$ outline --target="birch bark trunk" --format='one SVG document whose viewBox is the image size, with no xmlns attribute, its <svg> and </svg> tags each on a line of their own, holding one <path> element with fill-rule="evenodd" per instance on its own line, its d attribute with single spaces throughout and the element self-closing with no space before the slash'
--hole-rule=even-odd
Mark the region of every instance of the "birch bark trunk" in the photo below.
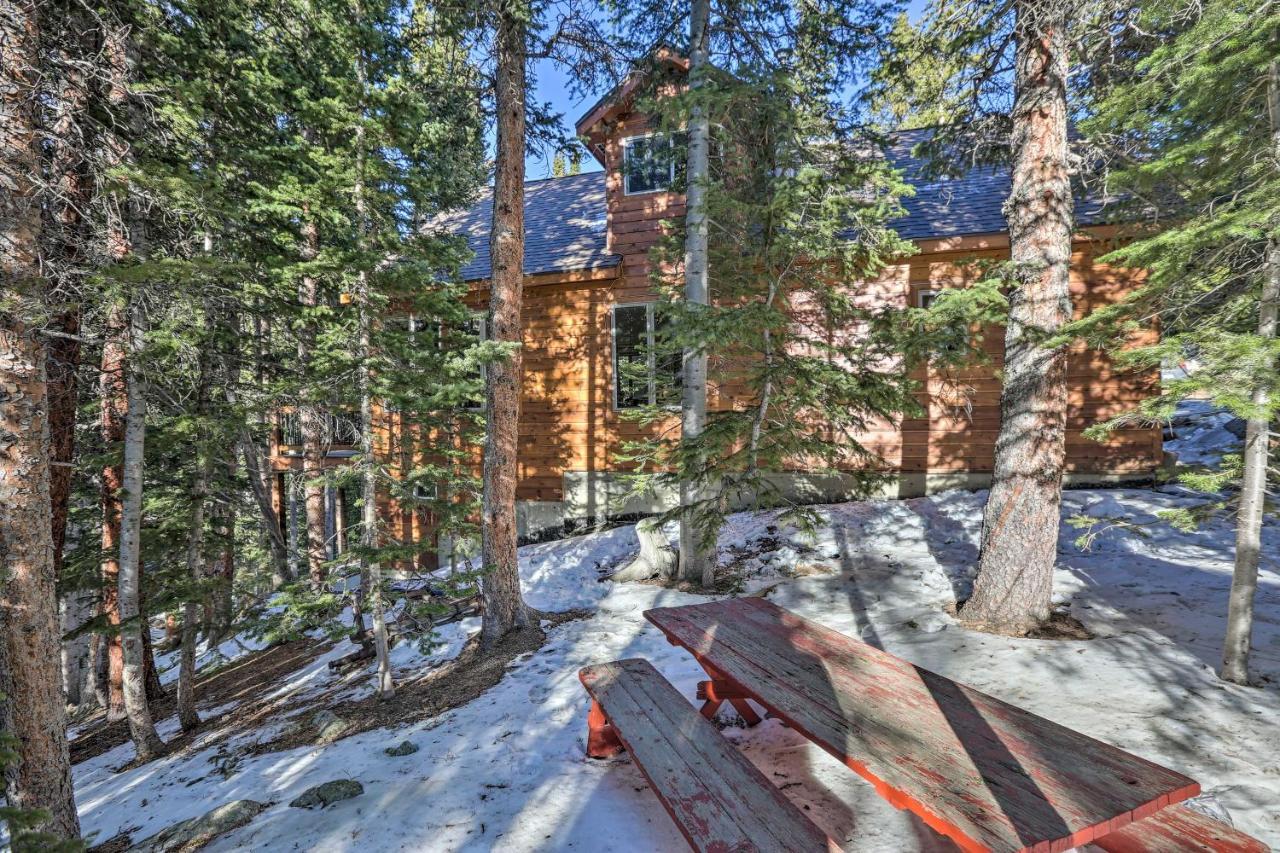
<svg viewBox="0 0 1280 853">
<path fill-rule="evenodd" d="M 1257 588 L 1263 514 L 1265 508 L 1267 477 L 1270 458 L 1270 417 L 1256 415 L 1247 420 L 1243 457 L 1244 470 L 1237 521 L 1236 552 L 1232 583 L 1228 605 L 1228 616 L 1221 677 L 1225 680 L 1240 684 L 1249 684 L 1249 660 L 1255 597 Z M 1266 258 L 1266 275 L 1259 305 L 1257 333 L 1265 342 L 1275 339 L 1277 331 L 1277 313 L 1280 306 L 1280 236 L 1272 236 Z M 1267 95 L 1272 144 L 1273 162 L 1280 162 L 1280 63 L 1273 62 L 1269 69 Z M 1269 411 L 1271 404 L 1268 388 L 1261 384 L 1252 391 L 1251 402 L 1257 413 Z"/>
<path fill-rule="evenodd" d="M 370 607 L 377 667 L 377 696 L 385 701 L 394 697 L 394 686 L 389 659 L 389 643 L 384 611 L 381 560 L 374 553 L 380 543 L 377 504 L 377 468 L 372 391 L 372 306 L 368 273 L 362 269 L 357 275 L 358 347 L 358 376 L 361 416 L 361 475 L 363 495 L 363 519 L 361 563 L 362 590 L 366 591 Z M 371 256 L 368 245 L 371 225 L 367 210 L 365 174 L 366 160 L 365 96 L 367 84 L 366 59 L 362 49 L 356 55 L 357 80 L 361 99 L 359 121 L 356 130 L 356 149 L 357 163 L 354 195 L 360 242 L 367 262 Z M 321 492 L 321 522 L 323 526 L 323 492 Z"/>
<path fill-rule="evenodd" d="M 708 235 L 706 184 L 709 178 L 709 154 L 710 126 L 704 108 L 694 103 L 688 125 L 685 271 L 685 301 L 692 305 L 707 305 L 709 301 L 708 265 Z M 679 540 L 679 574 L 682 580 L 710 587 L 714 585 L 714 548 L 705 548 L 703 531 L 699 522 L 699 508 L 706 498 L 701 480 L 702 459 L 697 459 L 692 479 L 687 475 L 680 484 L 681 513 Z M 696 441 L 706 427 L 707 355 L 703 349 L 686 349 L 683 354 L 681 425 L 681 443 Z M 694 94 L 704 86 L 709 62 L 710 0 L 693 0 L 691 9 L 689 87 Z"/>
<path fill-rule="evenodd" d="M 992 488 L 985 508 L 979 566 L 973 594 L 960 614 L 967 625 L 1001 633 L 1023 634 L 1049 617 L 1058 536 L 1062 477 L 1065 458 L 1066 380 L 1066 347 L 1045 344 L 1070 319 L 1069 270 L 1072 224 L 1072 199 L 1068 167 L 1066 83 L 1068 68 L 1064 17 L 1057 5 L 1021 0 L 1016 4 L 1015 99 L 1013 110 L 1011 193 L 1004 206 L 1010 237 L 1013 282 L 1006 329 L 1000 429 L 996 440 Z"/>
<path fill-rule="evenodd" d="M 164 745 L 156 732 L 147 697 L 146 655 L 143 645 L 143 632 L 148 630 L 141 608 L 141 572 L 140 551 L 146 406 L 146 382 L 139 363 L 145 326 L 142 309 L 136 298 L 129 310 L 129 352 L 126 371 L 126 409 L 122 474 L 123 496 L 120 515 L 119 602 L 123 656 L 123 688 L 126 716 L 139 761 L 148 761 L 163 753 Z"/>
<path fill-rule="evenodd" d="M 515 508 L 522 362 L 521 312 L 523 291 L 524 242 L 524 168 L 526 117 L 526 46 L 529 9 L 524 0 L 500 0 L 496 37 L 497 66 L 495 84 L 497 147 L 490 247 L 491 276 L 488 321 L 490 339 L 511 347 L 509 356 L 489 365 L 486 376 L 486 415 L 483 472 L 482 529 L 483 596 L 482 647 L 491 648 L 509 632 L 531 625 L 531 616 L 522 596 L 517 561 L 517 532 Z"/>
<path fill-rule="evenodd" d="M 194 590 L 198 589 L 204 579 L 204 535 L 206 500 L 213 471 L 213 455 L 206 441 L 198 439 L 196 443 L 188 520 L 186 560 L 186 574 Z M 183 604 L 180 639 L 179 672 L 176 695 L 177 713 L 182 730 L 189 733 L 198 728 L 201 721 L 196 709 L 195 682 L 196 647 L 198 631 L 197 613 L 198 606 L 194 595 L 189 595 Z M 207 343 L 200 360 L 194 413 L 197 420 L 203 424 L 209 413 L 212 377 L 211 363 L 213 355 Z M 212 324 L 208 323 L 207 332 L 212 337 Z"/>
<path fill-rule="evenodd" d="M 66 731 L 65 709 L 59 675 L 59 643 L 54 550 L 52 541 L 46 353 L 41 334 L 26 322 L 23 309 L 45 300 L 45 285 L 40 275 L 41 206 L 35 179 L 40 173 L 36 110 L 40 68 L 40 32 L 35 2 L 0 2 L 0 271 L 4 311 L 0 333 L 0 678 L 0 728 L 15 735 L 17 760 L 4 774 L 5 796 L 10 807 L 47 810 L 48 817 L 39 828 L 69 839 L 80 835 L 73 795 Z"/>
</svg>

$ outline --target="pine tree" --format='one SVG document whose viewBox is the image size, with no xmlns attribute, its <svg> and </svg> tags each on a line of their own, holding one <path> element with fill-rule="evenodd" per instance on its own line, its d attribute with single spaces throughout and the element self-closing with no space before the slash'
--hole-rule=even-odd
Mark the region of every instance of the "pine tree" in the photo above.
<svg viewBox="0 0 1280 853">
<path fill-rule="evenodd" d="M 1080 45 L 1107 28 L 1114 5 L 1104 0 L 1071 6 L 1054 0 L 1028 0 L 1010 5 L 970 0 L 934 3 L 927 14 L 922 39 L 957 71 L 942 90 L 956 122 L 937 129 L 926 149 L 943 171 L 961 162 L 1008 163 L 1012 185 L 1004 207 L 1010 242 L 1010 260 L 982 285 L 1003 290 L 1007 298 L 1001 397 L 1001 425 L 996 441 L 992 486 L 985 509 L 978 573 L 972 597 L 962 606 L 961 620 L 974 627 L 1014 634 L 1023 633 L 1049 616 L 1065 454 L 1066 414 L 1066 345 L 1059 333 L 1072 316 L 1068 279 L 1073 223 L 1072 163 L 1068 129 L 1071 60 Z"/>
<path fill-rule="evenodd" d="M 520 0 L 500 0 L 494 37 L 496 59 L 495 108 L 497 127 L 497 149 L 490 238 L 489 327 L 491 340 L 507 346 L 506 357 L 489 365 L 486 377 L 485 402 L 484 482 L 482 516 L 483 608 L 482 644 L 489 649 L 510 632 L 534 624 L 520 590 L 515 507 L 521 385 L 521 311 L 524 269 L 524 155 L 526 144 L 526 73 L 530 8 Z"/>
<path fill-rule="evenodd" d="M 39 175 L 40 147 L 36 114 L 40 58 L 40 21 L 34 4 L 8 3 L 0 7 L 0 185 L 0 272 L 4 279 L 3 311 L 0 315 L 0 383 L 6 391 L 0 414 L 0 502 L 6 508 L 0 516 L 0 542 L 4 542 L 0 574 L 0 732 L 16 742 L 17 766 L 5 768 L 5 797 L 12 812 L 5 815 L 15 839 L 32 829 L 71 839 L 80 834 L 74 801 L 58 667 L 58 642 L 47 414 L 46 345 L 40 330 L 46 286 L 39 267 L 42 200 L 34 179 Z M 17 818 L 28 810 L 42 810 L 33 828 Z"/>
<path fill-rule="evenodd" d="M 678 82 L 655 76 L 641 108 L 658 117 L 659 128 L 683 142 L 697 118 L 716 128 L 698 198 L 693 156 L 684 157 L 689 203 L 715 224 L 703 248 L 690 239 L 699 217 L 673 222 L 670 235 L 654 252 L 655 284 L 659 292 L 657 344 L 649 359 L 663 376 L 684 358 L 683 392 L 689 390 L 688 352 L 700 352 L 710 361 L 702 382 L 716 393 L 701 429 L 683 430 L 678 442 L 664 437 L 629 445 L 625 456 L 641 470 L 663 472 L 636 476 L 635 489 L 646 491 L 662 485 L 684 487 L 682 551 L 710 555 L 726 513 L 734 507 L 784 505 L 799 524 L 814 518 L 780 487 L 781 475 L 798 468 L 842 474 L 869 488 L 883 464 L 857 438 L 869 425 L 914 410 L 907 367 L 919 356 L 902 346 L 931 336 L 902 333 L 913 317 L 906 311 L 865 309 L 856 298 L 858 282 L 873 279 L 888 260 L 909 250 L 886 224 L 901 211 L 896 198 L 907 190 L 879 152 L 878 140 L 838 107 L 844 80 L 839 70 L 860 47 L 834 41 L 830 35 L 847 27 L 815 13 L 800 15 L 774 45 L 776 52 L 728 70 L 709 64 L 701 84 L 673 97 L 664 93 Z M 637 417 L 652 426 L 667 421 L 674 388 L 658 392 Z M 717 19 L 713 43 L 729 56 L 735 29 L 733 19 Z M 699 268 L 705 268 L 709 299 L 690 299 L 687 289 Z M 711 586 L 715 561 L 706 558 L 686 580 Z M 685 413 L 698 403 L 686 398 Z"/>
<path fill-rule="evenodd" d="M 1103 260 L 1147 271 L 1146 283 L 1123 303 L 1082 321 L 1077 330 L 1118 350 L 1122 363 L 1150 369 L 1194 351 L 1203 366 L 1193 375 L 1164 384 L 1161 395 L 1093 430 L 1098 437 L 1129 422 L 1157 423 L 1171 416 L 1179 400 L 1204 396 L 1247 420 L 1244 453 L 1226 457 L 1220 471 L 1190 477 L 1193 485 L 1219 492 L 1238 483 L 1235 569 L 1228 607 L 1222 678 L 1247 684 L 1251 624 L 1268 477 L 1272 477 L 1269 442 L 1278 403 L 1276 319 L 1280 292 L 1280 130 L 1280 13 L 1248 3 L 1219 2 L 1197 5 L 1159 0 L 1145 5 L 1134 30 L 1145 35 L 1136 49 L 1118 53 L 1129 60 L 1118 69 L 1106 69 L 1110 82 L 1083 128 L 1105 159 L 1108 187 L 1127 196 L 1134 221 L 1152 226 Z M 1159 319 L 1162 339 L 1151 346 L 1119 350 L 1128 337 L 1151 318 Z M 1169 520 L 1186 526 L 1197 520 L 1191 513 L 1173 513 Z M 1215 501 L 1199 512 L 1201 516 L 1224 505 Z"/>
</svg>

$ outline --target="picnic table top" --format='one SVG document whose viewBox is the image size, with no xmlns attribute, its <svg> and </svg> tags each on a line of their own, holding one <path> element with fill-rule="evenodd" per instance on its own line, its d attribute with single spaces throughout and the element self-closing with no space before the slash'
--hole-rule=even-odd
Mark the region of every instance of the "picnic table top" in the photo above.
<svg viewBox="0 0 1280 853">
<path fill-rule="evenodd" d="M 1194 780 L 936 674 L 757 598 L 737 598 L 690 606 L 650 609 L 643 614 L 675 644 L 687 648 L 714 677 L 728 681 L 874 784 L 880 794 L 899 807 L 909 808 L 935 829 L 968 850 L 1060 852 L 1086 843 L 1200 792 Z"/>
</svg>

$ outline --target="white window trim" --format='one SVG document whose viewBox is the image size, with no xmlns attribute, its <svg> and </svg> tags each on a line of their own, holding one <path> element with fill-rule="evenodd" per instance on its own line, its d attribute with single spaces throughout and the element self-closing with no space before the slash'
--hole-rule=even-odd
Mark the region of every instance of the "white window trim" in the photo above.
<svg viewBox="0 0 1280 853">
<path fill-rule="evenodd" d="M 623 191 L 625 196 L 639 196 L 672 191 L 676 180 L 676 165 L 674 157 L 670 158 L 668 166 L 669 176 L 667 186 L 650 190 L 633 191 L 630 189 L 629 172 L 627 165 L 628 155 L 631 144 L 637 140 L 664 137 L 668 142 L 668 146 L 673 145 L 673 134 L 660 132 L 634 135 L 623 138 L 622 143 L 622 165 Z"/>
<path fill-rule="evenodd" d="M 942 289 L 923 289 L 917 292 L 916 303 L 916 307 L 923 309 L 926 308 L 926 302 L 929 297 L 936 297 L 942 294 Z"/>
<path fill-rule="evenodd" d="M 655 302 L 628 302 L 615 304 L 610 308 L 611 330 L 611 340 L 612 402 L 614 411 L 624 411 L 639 407 L 635 406 L 621 407 L 618 398 L 618 382 L 619 378 L 617 332 L 618 328 L 616 313 L 619 308 L 637 308 L 642 307 L 646 309 L 646 334 L 648 390 L 648 405 L 654 405 L 656 401 L 656 359 L 654 351 L 655 325 Z"/>
</svg>

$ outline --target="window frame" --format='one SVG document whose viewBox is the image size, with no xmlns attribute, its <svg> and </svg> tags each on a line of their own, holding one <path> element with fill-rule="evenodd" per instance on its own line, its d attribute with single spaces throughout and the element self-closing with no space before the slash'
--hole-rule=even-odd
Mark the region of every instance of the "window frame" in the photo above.
<svg viewBox="0 0 1280 853">
<path fill-rule="evenodd" d="M 943 290 L 939 289 L 920 289 L 916 295 L 916 307 L 922 309 L 926 310 L 930 307 L 927 303 L 930 298 L 936 298 L 942 294 Z"/>
<path fill-rule="evenodd" d="M 655 302 L 616 302 L 610 309 L 611 339 L 612 400 L 613 410 L 619 412 L 640 408 L 645 405 L 655 405 L 657 400 L 656 375 L 656 359 L 654 348 L 656 330 L 655 311 Z M 619 377 L 617 332 L 618 334 L 617 310 L 629 308 L 645 308 L 645 326 L 646 370 L 648 390 L 646 404 L 621 406 L 619 398 Z"/>
<path fill-rule="evenodd" d="M 664 192 L 673 192 L 676 184 L 676 163 L 674 155 L 674 134 L 660 131 L 649 132 L 651 133 L 637 134 L 625 137 L 621 140 L 622 150 L 622 157 L 621 168 L 623 183 L 623 196 L 641 196 Z M 666 140 L 667 147 L 672 156 L 668 157 L 668 179 L 665 186 L 647 190 L 631 190 L 630 185 L 630 171 L 628 167 L 628 159 L 632 143 L 638 140 L 650 139 L 661 138 Z"/>
</svg>

